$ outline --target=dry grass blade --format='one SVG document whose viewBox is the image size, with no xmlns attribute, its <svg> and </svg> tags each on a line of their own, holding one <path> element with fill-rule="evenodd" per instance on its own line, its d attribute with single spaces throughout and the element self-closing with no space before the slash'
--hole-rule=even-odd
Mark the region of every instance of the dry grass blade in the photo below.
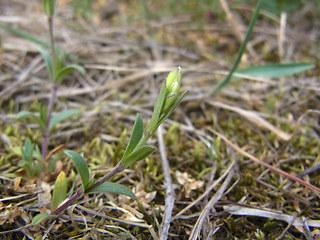
<svg viewBox="0 0 320 240">
<path fill-rule="evenodd" d="M 270 131 L 274 133 L 283 140 L 288 141 L 291 137 L 292 136 L 288 134 L 277 128 L 259 116 L 254 112 L 246 110 L 233 106 L 228 105 L 221 102 L 208 100 L 206 102 L 211 105 L 217 107 L 229 110 L 237 113 L 245 118 L 259 127 Z"/>
<path fill-rule="evenodd" d="M 262 161 L 257 158 L 246 152 L 241 148 L 237 146 L 231 142 L 223 135 L 212 129 L 208 128 L 209 132 L 210 131 L 221 138 L 230 146 L 238 152 L 243 155 L 247 157 L 255 162 L 260 164 L 266 167 L 271 170 L 271 171 L 276 172 L 286 177 L 287 178 L 297 182 L 318 193 L 320 193 L 320 188 L 317 187 L 309 183 L 308 183 L 301 179 L 294 176 L 269 164 Z"/>
<path fill-rule="evenodd" d="M 252 207 L 248 207 L 236 205 L 227 205 L 222 208 L 227 212 L 231 214 L 238 215 L 252 216 L 256 216 L 265 218 L 269 218 L 284 221 L 295 226 L 304 226 L 306 225 L 310 227 L 314 227 L 319 228 L 320 226 L 320 220 L 315 220 L 307 219 L 300 217 L 292 216 L 274 211 L 270 209 L 259 209 Z"/>
<path fill-rule="evenodd" d="M 225 180 L 217 191 L 211 199 L 206 205 L 199 217 L 190 235 L 189 240 L 195 240 L 199 238 L 202 227 L 205 221 L 208 217 L 209 211 L 213 209 L 214 205 L 223 197 L 224 193 L 231 181 L 234 175 L 234 168 L 230 168 L 228 172 L 228 174 Z"/>
<path fill-rule="evenodd" d="M 235 164 L 235 162 L 232 162 L 219 178 L 209 187 L 208 186 L 207 190 L 194 201 L 174 216 L 173 220 L 174 220 L 178 219 L 181 215 L 190 209 L 197 204 L 211 192 L 220 182 L 224 179 L 234 166 Z"/>
<path fill-rule="evenodd" d="M 148 228 L 148 229 L 152 227 L 152 226 L 146 224 L 140 223 L 129 221 L 119 219 L 111 217 L 105 215 L 90 209 L 84 207 L 80 205 L 78 205 L 75 207 L 85 212 L 92 214 L 97 217 L 101 217 L 101 218 L 110 220 L 123 223 L 134 226 L 136 226 L 144 228 Z"/>
</svg>

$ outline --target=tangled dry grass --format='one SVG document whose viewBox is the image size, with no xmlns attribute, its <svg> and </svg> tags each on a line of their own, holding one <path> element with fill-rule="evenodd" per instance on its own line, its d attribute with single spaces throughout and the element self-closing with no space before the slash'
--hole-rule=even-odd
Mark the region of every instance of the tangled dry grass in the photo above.
<svg viewBox="0 0 320 240">
<path fill-rule="evenodd" d="M 265 166 L 260 161 L 302 179 L 313 186 L 319 186 L 319 103 L 319 12 L 312 2 L 305 3 L 300 11 L 288 16 L 287 21 L 263 10 L 256 25 L 249 45 L 241 63 L 241 68 L 271 62 L 312 62 L 317 65 L 313 70 L 289 77 L 275 79 L 248 77 L 235 80 L 215 97 L 209 96 L 214 84 L 227 74 L 242 40 L 254 6 L 239 2 L 230 4 L 221 0 L 220 14 L 227 16 L 223 19 L 211 8 L 198 15 L 187 13 L 148 19 L 142 15 L 137 2 L 123 1 L 97 1 L 94 6 L 93 17 L 89 20 L 75 15 L 68 1 L 58 1 L 55 33 L 57 44 L 86 68 L 86 76 L 75 73 L 59 86 L 56 111 L 75 107 L 84 111 L 82 116 L 61 124 L 51 137 L 50 150 L 64 143 L 67 148 L 83 153 L 92 173 L 97 177 L 108 171 L 118 161 L 127 140 L 126 129 L 130 132 L 137 112 L 149 118 L 160 85 L 168 71 L 180 64 L 183 69 L 183 89 L 188 89 L 189 93 L 171 119 L 165 123 L 151 143 L 159 147 L 159 152 L 112 179 L 133 189 L 139 201 L 133 201 L 127 197 L 109 194 L 92 194 L 70 208 L 48 226 L 28 226 L 36 213 L 46 211 L 50 205 L 50 193 L 59 172 L 64 169 L 68 177 L 70 194 L 80 185 L 71 162 L 58 152 L 53 155 L 54 162 L 53 171 L 44 170 L 37 179 L 26 180 L 18 164 L 21 158 L 11 150 L 22 145 L 26 136 L 39 145 L 42 135 L 34 124 L 16 121 L 16 114 L 21 110 L 35 111 L 39 103 L 47 101 L 52 87 L 48 81 L 43 61 L 34 42 L 1 29 L 0 78 L 0 196 L 0 230 L 12 232 L 0 235 L 2 239 L 71 239 L 165 239 L 166 230 L 169 234 L 168 239 L 318 239 L 320 224 L 318 189 L 295 182 Z M 38 1 L 1 1 L 0 22 L 30 34 L 44 41 L 48 40 L 46 20 Z M 161 8 L 154 2 L 150 7 L 151 12 Z"/>
</svg>

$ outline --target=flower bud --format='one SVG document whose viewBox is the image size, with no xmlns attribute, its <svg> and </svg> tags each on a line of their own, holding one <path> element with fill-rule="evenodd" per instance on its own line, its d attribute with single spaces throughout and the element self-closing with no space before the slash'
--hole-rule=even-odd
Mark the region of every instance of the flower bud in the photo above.
<svg viewBox="0 0 320 240">
<path fill-rule="evenodd" d="M 168 75 L 166 79 L 166 95 L 165 100 L 163 104 L 162 111 L 160 112 L 165 112 L 172 106 L 179 94 L 181 83 L 181 68 L 179 65 L 179 67 L 171 71 Z"/>
</svg>

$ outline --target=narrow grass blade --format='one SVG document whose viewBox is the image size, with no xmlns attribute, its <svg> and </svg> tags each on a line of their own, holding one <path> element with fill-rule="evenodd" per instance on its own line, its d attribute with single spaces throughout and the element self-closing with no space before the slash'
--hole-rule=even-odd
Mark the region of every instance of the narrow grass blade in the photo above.
<svg viewBox="0 0 320 240">
<path fill-rule="evenodd" d="M 133 129 L 132 134 L 129 141 L 128 145 L 123 156 L 124 157 L 128 156 L 133 150 L 139 142 L 142 137 L 143 133 L 143 122 L 142 118 L 140 114 L 137 114 L 135 122 Z"/>
<path fill-rule="evenodd" d="M 65 111 L 61 112 L 60 112 L 53 116 L 50 122 L 50 130 L 56 126 L 57 124 L 66 119 L 71 117 L 82 113 L 82 111 L 77 109 L 72 109 L 68 110 Z"/>
<path fill-rule="evenodd" d="M 66 175 L 63 170 L 58 176 L 54 187 L 53 194 L 52 202 L 51 207 L 51 211 L 53 211 L 66 199 L 67 191 L 67 182 Z"/>
<path fill-rule="evenodd" d="M 315 65 L 311 63 L 288 63 L 284 64 L 276 63 L 272 63 L 274 64 L 270 64 L 264 65 L 251 67 L 246 69 L 242 69 L 235 72 L 251 76 L 262 77 L 274 77 L 272 78 L 288 76 L 305 71 L 311 69 L 315 67 Z"/>
<path fill-rule="evenodd" d="M 251 19 L 249 25 L 245 38 L 241 44 L 241 45 L 238 52 L 237 57 L 228 75 L 223 79 L 216 84 L 213 89 L 211 93 L 211 96 L 214 96 L 216 94 L 224 87 L 229 83 L 233 74 L 237 68 L 240 62 L 242 56 L 245 50 L 250 37 L 257 18 L 263 2 L 263 0 L 258 0 L 255 10 Z"/>
<path fill-rule="evenodd" d="M 90 192 L 93 193 L 100 193 L 109 192 L 113 193 L 122 194 L 131 197 L 132 199 L 136 199 L 136 197 L 132 191 L 132 190 L 128 188 L 123 185 L 115 183 L 107 182 L 105 182 L 97 187 Z"/>
<path fill-rule="evenodd" d="M 69 150 L 65 150 L 64 153 L 70 158 L 71 158 L 75 165 L 81 178 L 83 186 L 84 191 L 85 189 L 85 188 L 89 182 L 89 171 L 88 167 L 86 163 L 81 155 L 73 151 Z"/>
<path fill-rule="evenodd" d="M 0 28 L 15 35 L 28 40 L 37 44 L 45 48 L 50 49 L 50 45 L 49 43 L 38 38 L 32 35 L 20 30 L 16 29 L 4 24 L 0 23 Z M 68 55 L 68 58 L 73 61 L 76 62 L 87 62 L 83 59 L 81 59 L 74 55 Z M 57 53 L 62 54 L 66 54 L 66 53 L 62 48 L 58 47 L 56 49 Z"/>
</svg>

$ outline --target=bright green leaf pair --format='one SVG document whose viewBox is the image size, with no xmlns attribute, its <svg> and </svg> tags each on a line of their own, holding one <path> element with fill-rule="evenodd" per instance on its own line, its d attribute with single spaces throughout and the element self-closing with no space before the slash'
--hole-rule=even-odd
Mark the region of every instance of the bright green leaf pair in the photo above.
<svg viewBox="0 0 320 240">
<path fill-rule="evenodd" d="M 39 117 L 34 114 L 34 113 L 27 111 L 22 111 L 17 114 L 17 118 L 19 119 L 27 117 L 30 117 L 35 120 L 38 124 L 41 130 L 44 131 L 46 126 L 47 111 L 47 107 L 42 105 L 40 105 L 39 112 Z M 51 130 L 58 124 L 64 120 L 73 116 L 77 115 L 81 113 L 81 111 L 76 109 L 70 109 L 56 114 L 52 117 L 50 122 L 49 129 Z"/>
</svg>

